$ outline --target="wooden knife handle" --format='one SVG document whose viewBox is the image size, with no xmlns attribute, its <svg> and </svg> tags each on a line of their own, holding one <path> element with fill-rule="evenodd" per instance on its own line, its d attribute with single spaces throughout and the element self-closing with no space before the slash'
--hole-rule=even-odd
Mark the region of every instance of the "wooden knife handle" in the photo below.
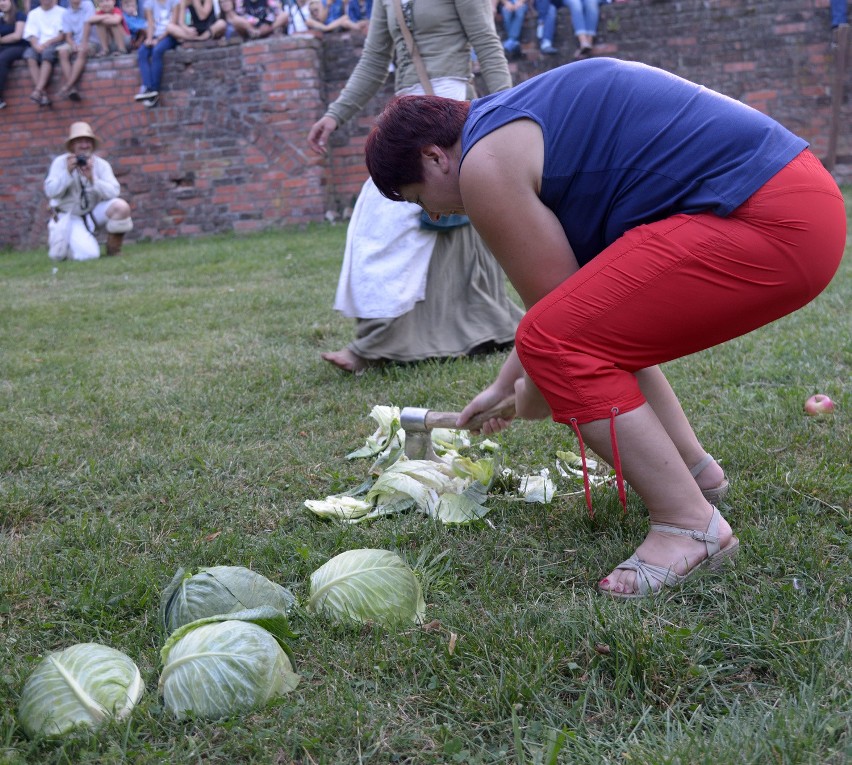
<svg viewBox="0 0 852 765">
<path fill-rule="evenodd" d="M 495 406 L 472 417 L 461 429 L 472 430 L 478 430 L 484 422 L 494 417 L 506 419 L 512 419 L 515 415 L 515 395 L 510 395 Z M 459 412 L 439 412 L 430 410 L 425 416 L 425 426 L 427 430 L 438 428 L 458 429 L 456 422 L 460 414 Z"/>
</svg>

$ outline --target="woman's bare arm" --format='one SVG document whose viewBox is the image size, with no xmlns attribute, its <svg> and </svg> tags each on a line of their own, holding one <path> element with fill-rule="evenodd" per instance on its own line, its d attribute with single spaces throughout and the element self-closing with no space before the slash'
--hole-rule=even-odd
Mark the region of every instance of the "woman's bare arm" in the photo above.
<svg viewBox="0 0 852 765">
<path fill-rule="evenodd" d="M 471 148 L 461 167 L 459 181 L 465 211 L 517 290 L 528 309 L 579 269 L 578 263 L 558 219 L 539 199 L 544 155 L 542 134 L 538 125 L 530 120 L 519 120 L 510 123 L 485 137 Z"/>
</svg>

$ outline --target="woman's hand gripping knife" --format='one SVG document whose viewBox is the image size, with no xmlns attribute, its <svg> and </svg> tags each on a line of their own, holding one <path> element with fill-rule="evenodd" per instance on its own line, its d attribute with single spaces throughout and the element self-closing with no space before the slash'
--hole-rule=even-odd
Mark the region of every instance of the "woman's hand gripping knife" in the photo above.
<svg viewBox="0 0 852 765">
<path fill-rule="evenodd" d="M 550 407 L 533 382 L 524 372 L 516 353 L 513 349 L 494 382 L 470 401 L 460 413 L 456 427 L 463 427 L 473 416 L 497 405 L 513 393 L 515 397 L 515 416 L 526 420 L 545 419 L 551 417 Z M 509 427 L 512 418 L 498 417 L 484 421 L 480 428 L 471 432 L 489 435 L 499 432 Z"/>
<path fill-rule="evenodd" d="M 579 266 L 561 225 L 553 212 L 542 203 L 539 197 L 544 159 L 543 139 L 540 127 L 529 119 L 511 122 L 482 139 L 469 150 L 459 173 L 459 185 L 466 213 L 502 267 L 528 309 L 578 270 Z M 514 391 L 516 398 L 516 416 L 522 419 L 542 419 L 551 417 L 550 407 L 529 376 L 525 373 L 514 348 L 493 383 L 470 401 L 460 414 L 457 426 L 462 427 L 473 415 L 494 405 Z M 495 418 L 484 423 L 480 431 L 485 434 L 495 433 L 508 427 L 510 420 Z"/>
</svg>

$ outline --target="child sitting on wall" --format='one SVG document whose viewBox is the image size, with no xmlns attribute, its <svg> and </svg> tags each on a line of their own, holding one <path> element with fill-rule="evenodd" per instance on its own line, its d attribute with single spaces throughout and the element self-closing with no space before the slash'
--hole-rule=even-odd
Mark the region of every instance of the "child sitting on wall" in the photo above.
<svg viewBox="0 0 852 765">
<path fill-rule="evenodd" d="M 88 23 L 95 31 L 103 53 L 124 54 L 128 52 L 130 41 L 130 32 L 121 9 L 116 6 L 116 0 L 98 0 L 97 8 L 93 16 L 89 18 Z"/>
<path fill-rule="evenodd" d="M 290 19 L 290 13 L 276 0 L 237 0 L 236 9 L 232 17 L 228 20 L 239 34 L 245 39 L 256 39 L 266 37 L 279 30 L 286 33 L 288 23 Z"/>
<path fill-rule="evenodd" d="M 121 0 L 119 6 L 121 10 L 130 35 L 129 50 L 136 50 L 144 41 L 147 25 L 144 13 L 136 0 Z"/>
<path fill-rule="evenodd" d="M 183 44 L 221 38 L 226 32 L 227 24 L 219 4 L 218 0 L 182 0 L 181 6 L 178 16 L 177 29 L 171 33 Z"/>
</svg>

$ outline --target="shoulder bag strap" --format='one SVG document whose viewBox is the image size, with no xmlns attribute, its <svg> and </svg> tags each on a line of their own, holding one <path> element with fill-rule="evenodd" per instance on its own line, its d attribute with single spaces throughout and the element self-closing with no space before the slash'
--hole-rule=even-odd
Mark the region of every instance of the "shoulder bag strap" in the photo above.
<svg viewBox="0 0 852 765">
<path fill-rule="evenodd" d="M 420 81 L 426 95 L 434 95 L 429 76 L 412 35 L 405 21 L 402 9 L 401 0 L 392 0 L 394 7 L 397 22 L 411 56 Z"/>
</svg>

